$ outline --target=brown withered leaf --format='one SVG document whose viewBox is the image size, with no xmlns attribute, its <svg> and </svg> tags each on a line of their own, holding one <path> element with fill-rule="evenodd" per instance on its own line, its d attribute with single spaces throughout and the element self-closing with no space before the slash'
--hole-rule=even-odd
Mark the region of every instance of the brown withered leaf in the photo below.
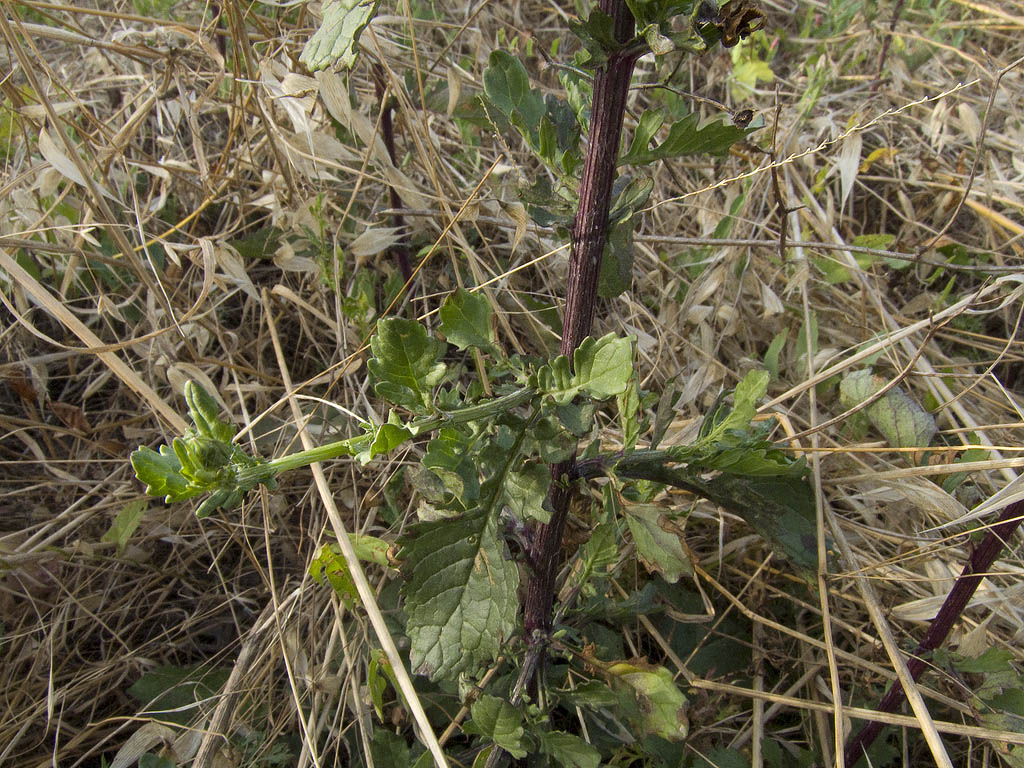
<svg viewBox="0 0 1024 768">
<path fill-rule="evenodd" d="M 723 47 L 734 47 L 740 40 L 748 37 L 754 32 L 762 28 L 765 23 L 765 18 L 762 12 L 752 3 L 745 0 L 730 0 L 719 10 L 719 20 L 716 24 L 721 31 L 721 43 Z"/>
</svg>

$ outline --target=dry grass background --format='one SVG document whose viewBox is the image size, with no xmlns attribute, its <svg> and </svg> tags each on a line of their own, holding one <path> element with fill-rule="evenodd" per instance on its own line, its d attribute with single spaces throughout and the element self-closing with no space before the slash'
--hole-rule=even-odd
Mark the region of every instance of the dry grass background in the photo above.
<svg viewBox="0 0 1024 768">
<path fill-rule="evenodd" d="M 373 632 L 305 574 L 330 529 L 308 473 L 292 473 L 275 495 L 257 494 L 242 510 L 198 523 L 189 508 L 152 501 L 123 550 L 103 539 L 118 514 L 143 496 L 126 460 L 134 446 L 168 441 L 180 429 L 181 385 L 189 376 L 210 384 L 263 455 L 280 454 L 298 443 L 288 395 L 324 434 L 344 433 L 358 416 L 382 416 L 366 380 L 363 328 L 342 310 L 360 273 L 382 284 L 393 272 L 387 182 L 403 196 L 413 254 L 430 255 L 400 311 L 425 315 L 456 285 L 483 286 L 499 315 L 499 340 L 509 350 L 546 354 L 555 339 L 534 310 L 563 296 L 567 257 L 554 233 L 524 224 L 513 193 L 517 164 L 534 173 L 516 141 L 460 127 L 449 108 L 478 90 L 488 53 L 513 39 L 537 41 L 528 65 L 539 85 L 557 88 L 556 72 L 541 55 L 564 30 L 570 3 L 435 3 L 433 18 L 416 18 L 405 0 L 388 4 L 365 38 L 365 57 L 348 82 L 357 103 L 336 133 L 324 104 L 343 77 L 309 78 L 296 59 L 316 22 L 315 6 L 174 4 L 168 21 L 157 4 L 4 2 L 0 126 L 0 284 L 2 292 L 0 415 L 0 765 L 94 765 L 170 735 L 140 718 L 127 687 L 155 666 L 202 664 L 232 672 L 193 731 L 180 732 L 174 748 L 206 765 L 255 765 L 286 744 L 298 765 L 351 765 L 344 743 L 364 744 L 373 715 L 363 689 Z M 692 749 L 759 743 L 761 734 L 832 751 L 832 690 L 868 706 L 893 673 L 879 640 L 884 631 L 912 647 L 971 549 L 969 539 L 920 532 L 947 522 L 1012 478 L 1022 461 L 1021 235 L 1024 231 L 1023 3 L 765 3 L 775 81 L 739 98 L 728 53 L 685 62 L 676 82 L 737 109 L 754 108 L 768 126 L 724 161 L 675 161 L 653 170 L 656 186 L 638 238 L 634 293 L 603 304 L 596 331 L 623 330 L 637 335 L 643 384 L 657 390 L 673 377 L 683 384 L 679 424 L 699 416 L 719 391 L 761 361 L 773 337 L 788 329 L 769 410 L 782 414 L 812 463 L 820 495 L 856 561 L 829 578 L 828 613 L 786 590 L 788 568 L 738 521 L 702 504 L 690 519 L 688 544 L 703 564 L 702 586 L 723 609 L 751 620 L 754 667 L 740 689 L 711 673 L 691 681 L 701 692 L 692 717 Z M 927 461 L 827 421 L 843 412 L 825 379 L 857 366 L 853 351 L 886 337 L 876 368 L 923 402 L 939 405 L 940 439 Z M 1024 662 L 1024 565 L 1018 537 L 1004 553 L 953 643 L 1010 649 Z M 349 529 L 393 537 L 407 518 L 386 523 L 386 486 L 404 460 L 362 468 L 343 460 L 325 467 Z M 923 687 L 965 726 L 946 740 L 954 764 L 997 764 L 1001 741 L 984 739 L 958 680 L 933 675 Z M 397 168 L 377 140 L 379 107 L 370 61 L 396 101 Z M 975 441 L 992 446 L 958 497 L 940 490 L 953 460 Z M 859 235 L 893 234 L 890 249 L 920 257 L 900 271 L 849 247 Z M 966 265 L 928 282 L 946 258 L 936 247 L 958 244 L 972 254 Z M 813 313 L 818 345 L 810 361 L 795 341 Z M 656 657 L 659 642 L 640 624 L 626 641 Z M 731 211 L 733 241 L 703 242 Z M 272 224 L 285 234 L 264 249 L 252 236 Z M 652 96 L 638 87 L 630 100 L 631 121 Z M 779 255 L 781 194 L 791 243 Z M 665 76 L 645 58 L 637 82 Z M 928 317 L 970 298 L 936 327 Z M 318 257 L 345 264 L 325 278 Z M 408 492 L 397 493 L 404 516 L 414 514 Z M 849 278 L 833 284 L 823 278 L 841 267 Z M 396 725 L 409 727 L 401 708 L 391 707 Z M 706 260 L 699 275 L 685 261 Z"/>
</svg>

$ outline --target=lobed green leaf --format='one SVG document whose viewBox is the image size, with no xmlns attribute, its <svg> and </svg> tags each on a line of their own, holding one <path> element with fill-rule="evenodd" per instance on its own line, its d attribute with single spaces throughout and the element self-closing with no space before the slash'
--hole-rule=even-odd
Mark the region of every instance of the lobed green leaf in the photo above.
<svg viewBox="0 0 1024 768">
<path fill-rule="evenodd" d="M 426 329 L 419 323 L 403 318 L 389 317 L 378 322 L 377 331 L 371 340 L 372 357 L 368 362 L 368 368 L 376 379 L 375 390 L 378 395 L 397 405 L 403 406 L 416 413 L 425 413 L 432 410 L 432 392 L 445 378 L 446 368 L 440 360 L 445 348 L 443 343 L 429 337 Z"/>
<path fill-rule="evenodd" d="M 310 71 L 318 71 L 339 62 L 342 68 L 348 69 L 352 67 L 359 51 L 358 42 L 360 36 L 375 15 L 380 4 L 380 0 L 328 0 L 323 7 L 323 17 L 319 28 L 305 45 L 299 59 Z"/>
</svg>

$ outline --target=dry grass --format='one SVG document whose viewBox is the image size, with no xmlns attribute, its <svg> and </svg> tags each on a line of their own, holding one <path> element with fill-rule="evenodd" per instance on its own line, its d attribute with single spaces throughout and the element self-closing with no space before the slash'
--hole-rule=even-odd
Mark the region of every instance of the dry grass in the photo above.
<svg viewBox="0 0 1024 768">
<path fill-rule="evenodd" d="M 298 442 L 288 394 L 324 433 L 347 433 L 357 416 L 382 416 L 366 384 L 362 328 L 342 306 L 360 274 L 374 276 L 378 301 L 394 266 L 381 251 L 389 243 L 388 182 L 402 194 L 414 256 L 435 244 L 402 311 L 426 315 L 455 285 L 482 286 L 500 314 L 499 339 L 509 350 L 547 354 L 555 338 L 530 308 L 562 298 L 567 259 L 554 232 L 518 225 L 512 164 L 530 165 L 516 141 L 458 127 L 444 91 L 477 92 L 488 53 L 515 36 L 544 52 L 564 30 L 566 14 L 546 3 L 477 4 L 412 21 L 402 0 L 365 37 L 366 58 L 347 83 L 359 104 L 336 134 L 322 96 L 344 78 L 310 79 L 296 60 L 316 21 L 305 7 L 226 6 L 219 25 L 202 5 L 176 4 L 170 23 L 148 4 L 73 8 L 35 1 L 4 4 L 0 126 L 0 282 L 2 286 L 0 463 L 0 763 L 11 766 L 92 765 L 168 734 L 138 719 L 128 686 L 158 665 L 202 665 L 232 673 L 195 730 L 179 732 L 178 753 L 222 762 L 253 765 L 273 747 L 291 749 L 297 765 L 349 765 L 375 717 L 365 695 L 367 653 L 377 643 L 364 621 L 310 581 L 305 569 L 331 530 L 307 472 L 285 477 L 280 493 L 253 497 L 241 512 L 198 523 L 189 509 L 152 502 L 124 550 L 103 538 L 118 513 L 142 496 L 126 460 L 131 448 L 172 438 L 184 379 L 209 381 L 262 455 L 281 454 Z M 946 2 L 939 14 L 911 1 L 891 26 L 892 2 L 868 21 L 859 5 L 830 32 L 827 3 L 799 0 L 794 9 L 768 8 L 776 83 L 737 99 L 729 54 L 686 63 L 677 82 L 700 84 L 699 95 L 763 115 L 778 163 L 751 145 L 720 161 L 672 162 L 653 171 L 657 184 L 638 239 L 634 294 L 604 304 L 597 330 L 637 334 L 644 385 L 657 390 L 674 376 L 682 385 L 680 424 L 700 415 L 719 392 L 761 361 L 774 336 L 788 331 L 770 411 L 782 414 L 814 467 L 826 520 L 853 558 L 829 577 L 825 602 L 792 587 L 787 568 L 736 520 L 702 505 L 689 524 L 688 544 L 704 564 L 700 583 L 726 618 L 745 616 L 755 666 L 741 677 L 694 676 L 693 749 L 758 744 L 763 734 L 828 754 L 851 720 L 832 723 L 833 697 L 869 707 L 894 672 L 880 642 L 886 632 L 912 647 L 970 551 L 968 539 L 921 532 L 947 522 L 1015 476 L 1022 435 L 1021 255 L 1024 250 L 1024 116 L 1021 111 L 1024 5 Z M 841 413 L 833 385 L 859 347 L 888 336 L 875 367 L 922 401 L 941 406 L 937 447 L 925 460 L 828 421 Z M 1010 649 L 1024 662 L 1024 560 L 1017 537 L 987 581 L 953 644 Z M 403 461 L 398 457 L 365 470 L 342 460 L 325 468 L 348 527 L 393 537 L 410 513 L 408 491 L 386 487 Z M 958 680 L 938 674 L 923 687 L 963 736 L 945 738 L 954 764 L 996 759 L 1000 741 L 982 739 Z M 398 169 L 373 139 L 379 115 L 371 59 L 397 103 Z M 937 486 L 969 443 L 993 446 L 956 496 Z M 920 257 L 902 271 L 846 246 L 875 233 L 895 236 L 887 248 Z M 639 624 L 626 645 L 663 659 L 666 641 Z M 966 248 L 968 265 L 935 278 L 941 245 Z M 540 85 L 557 89 L 556 71 L 537 55 L 528 64 Z M 819 332 L 813 356 L 795 344 L 812 314 Z M 986 294 L 932 325 L 928 315 L 979 291 Z M 731 211 L 730 241 L 704 242 Z M 265 249 L 252 237 L 272 225 L 284 234 Z M 650 83 L 666 74 L 644 59 L 638 76 Z M 653 94 L 637 88 L 630 107 L 633 120 Z M 324 254 L 344 259 L 343 270 L 322 271 Z M 401 707 L 392 707 L 395 725 L 409 725 Z M 909 756 L 929 760 L 912 736 Z M 780 255 L 783 206 L 789 241 Z"/>
</svg>

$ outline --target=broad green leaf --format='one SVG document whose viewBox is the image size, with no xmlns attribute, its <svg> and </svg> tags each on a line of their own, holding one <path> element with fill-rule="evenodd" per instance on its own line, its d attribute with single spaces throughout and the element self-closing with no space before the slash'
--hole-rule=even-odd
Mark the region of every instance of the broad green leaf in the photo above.
<svg viewBox="0 0 1024 768">
<path fill-rule="evenodd" d="M 459 430 L 452 427 L 444 427 L 438 431 L 437 436 L 428 443 L 422 464 L 433 472 L 440 478 L 449 492 L 468 506 L 478 498 L 480 490 L 478 469 L 472 459 L 472 444 L 469 438 Z"/>
<path fill-rule="evenodd" d="M 491 53 L 483 77 L 484 92 L 488 100 L 502 112 L 505 116 L 524 136 L 534 147 L 537 143 L 537 135 L 541 119 L 545 112 L 545 103 L 540 91 L 531 89 L 528 75 L 520 59 L 500 49 Z"/>
<path fill-rule="evenodd" d="M 751 768 L 751 760 L 740 751 L 733 749 L 720 747 L 709 752 L 705 758 L 700 758 L 693 768 Z"/>
<path fill-rule="evenodd" d="M 467 347 L 476 347 L 486 350 L 492 348 L 495 342 L 494 330 L 491 323 L 493 312 L 486 296 L 459 288 L 456 292 L 448 296 L 443 303 L 440 310 L 440 330 L 451 344 L 464 351 Z"/>
<path fill-rule="evenodd" d="M 693 575 L 693 568 L 681 544 L 682 528 L 666 516 L 663 509 L 655 505 L 643 504 L 632 504 L 624 507 L 627 522 L 640 558 L 649 569 L 658 572 L 668 583 L 675 583 L 684 575 Z"/>
<path fill-rule="evenodd" d="M 358 44 L 359 37 L 375 15 L 380 4 L 379 0 L 328 0 L 323 7 L 323 16 L 320 27 L 303 48 L 299 61 L 311 71 L 320 70 L 339 62 L 342 68 L 348 69 L 353 66 L 359 49 Z"/>
<path fill-rule="evenodd" d="M 728 439 L 731 432 L 747 430 L 756 412 L 756 404 L 767 393 L 767 386 L 770 380 L 770 373 L 765 369 L 751 370 L 737 385 L 733 393 L 733 406 L 729 408 L 723 404 L 721 397 L 706 418 L 701 428 L 701 442 L 714 443 Z"/>
<path fill-rule="evenodd" d="M 621 662 L 610 666 L 608 671 L 612 677 L 613 684 L 630 689 L 636 698 L 640 715 L 635 724 L 644 734 L 653 734 L 670 741 L 683 741 L 688 734 L 687 701 L 674 682 L 672 673 L 663 667 L 644 664 Z"/>
<path fill-rule="evenodd" d="M 524 736 L 523 720 L 522 713 L 506 700 L 488 695 L 482 695 L 471 706 L 471 720 L 464 725 L 463 729 L 466 733 L 479 735 L 493 742 L 517 759 L 525 757 L 527 752 Z"/>
<path fill-rule="evenodd" d="M 370 748 L 374 768 L 409 768 L 412 761 L 410 750 L 405 736 L 383 728 L 374 728 Z"/>
<path fill-rule="evenodd" d="M 518 471 L 510 471 L 503 487 L 504 501 L 514 515 L 520 520 L 533 519 L 545 524 L 550 521 L 551 513 L 543 506 L 551 481 L 550 469 L 545 465 L 537 463 L 528 463 Z"/>
<path fill-rule="evenodd" d="M 565 405 L 583 391 L 596 399 L 605 399 L 624 392 L 633 373 L 632 364 L 632 338 L 621 338 L 609 333 L 600 339 L 586 338 L 574 352 L 574 373 L 570 371 L 568 360 L 564 355 L 558 357 L 538 372 L 537 385 L 541 392 L 551 395 L 557 405 Z"/>
<path fill-rule="evenodd" d="M 422 413 L 431 410 L 433 389 L 443 381 L 446 371 L 445 365 L 439 361 L 444 352 L 444 344 L 428 336 L 426 329 L 418 323 L 407 319 L 392 317 L 379 320 L 376 333 L 371 340 L 372 357 L 368 362 L 368 368 L 376 379 L 375 390 L 378 395 L 397 405 L 401 405 L 415 412 Z"/>
<path fill-rule="evenodd" d="M 898 448 L 921 447 L 929 445 L 937 430 L 934 417 L 898 387 L 892 387 L 864 410 L 873 425 L 891 445 Z M 873 375 L 868 368 L 849 373 L 840 383 L 840 399 L 844 407 L 851 408 L 864 402 L 881 390 L 887 384 L 884 378 Z"/>
<path fill-rule="evenodd" d="M 600 752 L 594 747 L 579 737 L 568 733 L 557 731 L 540 733 L 540 751 L 548 755 L 558 764 L 566 768 L 598 768 L 601 760 Z"/>
<path fill-rule="evenodd" d="M 413 669 L 434 679 L 449 679 L 495 659 L 504 642 L 518 630 L 518 567 L 506 557 L 505 548 L 498 538 L 494 523 L 483 510 L 475 510 L 455 519 L 443 520 L 417 525 L 411 536 L 404 540 L 401 553 L 407 632 L 412 644 L 411 661 Z"/>
<path fill-rule="evenodd" d="M 710 480 L 699 483 L 703 495 L 741 517 L 760 535 L 797 566 L 806 572 L 813 572 L 817 567 L 817 529 L 814 492 L 807 480 L 797 477 L 755 477 L 723 473 Z"/>
<path fill-rule="evenodd" d="M 200 713 L 200 707 L 209 706 L 209 702 L 217 695 L 229 676 L 231 670 L 198 665 L 185 666 L 162 666 L 145 673 L 128 689 L 128 693 L 142 704 L 144 714 L 157 715 L 160 720 L 186 725 Z"/>
<path fill-rule="evenodd" d="M 668 158 L 697 154 L 704 155 L 725 155 L 732 145 L 746 137 L 750 130 L 718 120 L 710 122 L 701 127 L 699 123 L 700 119 L 698 113 L 692 113 L 672 124 L 666 139 L 652 149 L 645 141 L 642 146 L 635 140 L 629 151 L 619 159 L 619 165 L 641 165 Z M 646 119 L 642 115 L 640 123 L 646 132 L 657 123 L 656 132 L 660 126 L 656 115 Z M 642 135 L 637 138 L 643 139 Z"/>
<path fill-rule="evenodd" d="M 118 513 L 110 528 L 102 537 L 102 541 L 115 543 L 118 553 L 122 553 L 129 539 L 140 523 L 148 507 L 147 501 L 143 499 L 136 499 L 126 504 Z"/>
</svg>

